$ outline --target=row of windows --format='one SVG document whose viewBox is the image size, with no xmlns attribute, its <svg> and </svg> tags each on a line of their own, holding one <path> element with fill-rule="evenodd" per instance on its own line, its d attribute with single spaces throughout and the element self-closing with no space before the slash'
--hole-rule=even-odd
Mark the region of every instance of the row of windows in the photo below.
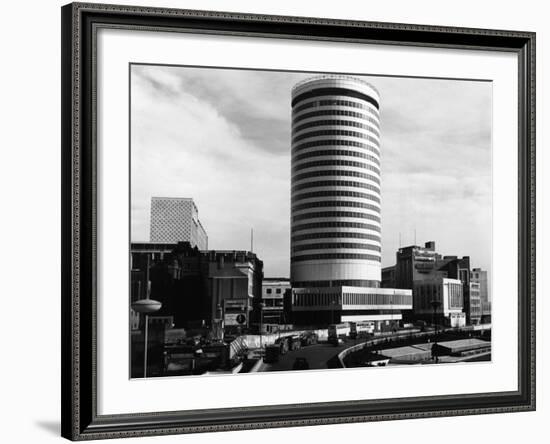
<svg viewBox="0 0 550 444">
<path fill-rule="evenodd" d="M 291 262 L 298 262 L 316 260 L 346 259 L 363 260 L 370 260 L 372 261 L 381 262 L 380 256 L 371 255 L 367 254 L 347 253 L 327 253 L 325 254 L 319 254 L 303 255 L 299 256 L 291 257 Z"/>
<path fill-rule="evenodd" d="M 330 181 L 308 182 L 292 186 L 292 192 L 298 191 L 302 189 L 318 187 L 333 186 L 343 187 L 362 188 L 371 190 L 376 192 L 380 195 L 380 188 L 374 185 L 366 183 L 352 181 L 336 180 Z"/>
<path fill-rule="evenodd" d="M 381 285 L 379 281 L 369 280 L 327 280 L 323 281 L 293 281 L 293 288 L 322 287 L 336 287 L 345 286 L 364 287 L 377 288 Z"/>
<path fill-rule="evenodd" d="M 292 172 L 295 172 L 304 169 L 322 166 L 347 166 L 366 169 L 376 172 L 378 174 L 380 174 L 380 170 L 378 167 L 360 162 L 348 160 L 336 159 L 332 159 L 330 160 L 325 160 L 309 162 L 296 165 L 292 168 Z"/>
<path fill-rule="evenodd" d="M 272 288 L 266 288 L 266 294 L 272 294 Z M 281 288 L 276 288 L 275 291 L 276 294 L 281 294 L 282 292 Z"/>
<path fill-rule="evenodd" d="M 293 98 L 291 103 L 292 107 L 301 101 L 325 95 L 334 95 L 350 97 L 362 100 L 373 105 L 377 109 L 379 109 L 379 105 L 377 101 L 370 96 L 366 94 L 353 89 L 344 88 L 340 87 L 324 87 L 320 88 L 316 88 L 305 92 L 298 95 Z"/>
<path fill-rule="evenodd" d="M 294 128 L 293 132 L 296 133 L 305 129 L 313 127 L 322 126 L 348 126 L 355 127 L 368 130 L 374 132 L 380 138 L 380 132 L 373 126 L 354 121 L 342 120 L 319 120 L 302 124 Z"/>
<path fill-rule="evenodd" d="M 381 180 L 377 177 L 369 174 L 351 170 L 322 170 L 320 171 L 314 171 L 298 174 L 292 177 L 293 182 L 301 180 L 315 177 L 334 176 L 339 176 L 356 177 L 371 180 L 379 185 Z"/>
<path fill-rule="evenodd" d="M 345 130 L 320 130 L 316 131 L 308 132 L 297 136 L 292 137 L 292 143 L 294 143 L 307 138 L 322 136 L 347 136 L 359 138 L 363 139 L 368 140 L 374 144 L 379 148 L 379 143 L 378 139 L 363 133 L 355 131 Z"/>
<path fill-rule="evenodd" d="M 341 303 L 340 295 L 332 293 L 320 293 L 316 294 L 295 294 L 293 300 L 293 306 L 324 306 L 337 305 Z"/>
<path fill-rule="evenodd" d="M 313 202 L 295 205 L 292 207 L 292 211 L 297 211 L 310 208 L 329 207 L 346 207 L 363 208 L 375 211 L 380 213 L 380 209 L 378 206 L 364 203 L 363 202 L 347 201 L 316 201 L 318 202 Z"/>
<path fill-rule="evenodd" d="M 344 116 L 358 118 L 366 120 L 375 125 L 378 130 L 379 128 L 379 122 L 377 118 L 373 118 L 363 113 L 353 111 L 332 109 L 333 110 L 322 110 L 305 113 L 301 115 L 293 117 L 293 123 L 297 123 L 308 118 L 328 115 L 333 116 Z"/>
<path fill-rule="evenodd" d="M 316 108 L 322 106 L 344 106 L 369 111 L 372 115 L 378 116 L 378 110 L 368 105 L 358 102 L 336 99 L 326 99 L 306 103 L 293 108 L 293 112 L 297 113 L 305 109 L 312 108 Z"/>
<path fill-rule="evenodd" d="M 324 221 L 322 222 L 309 223 L 301 224 L 297 224 L 292 226 L 292 231 L 293 233 L 298 231 L 312 229 L 337 228 L 355 228 L 375 231 L 377 232 L 381 232 L 381 227 L 369 224 L 357 222 L 341 221 Z"/>
<path fill-rule="evenodd" d="M 300 194 L 292 197 L 292 202 L 296 202 L 302 200 L 310 198 L 327 197 L 352 197 L 361 198 L 369 200 L 380 203 L 380 198 L 371 194 L 352 191 L 344 190 L 326 190 L 324 191 L 320 191 Z"/>
<path fill-rule="evenodd" d="M 343 217 L 365 219 L 373 220 L 380 223 L 380 217 L 372 214 L 358 212 L 338 211 L 328 211 L 326 212 L 307 213 L 298 215 L 292 217 L 293 222 L 308 219 L 320 218 L 337 217 Z"/>
<path fill-rule="evenodd" d="M 304 149 L 315 147 L 326 146 L 349 146 L 364 149 L 373 152 L 379 156 L 380 152 L 379 148 L 363 143 L 351 140 L 333 139 L 327 140 L 319 140 L 315 141 L 307 142 L 297 145 L 292 148 L 292 155 Z"/>
<path fill-rule="evenodd" d="M 376 251 L 381 252 L 381 247 L 376 245 L 361 243 L 359 243 L 333 242 L 335 243 L 329 243 L 307 244 L 295 246 L 291 249 L 293 253 L 309 250 L 338 249 L 355 249 Z"/>
<path fill-rule="evenodd" d="M 381 236 L 372 234 L 361 233 L 355 232 L 323 232 L 319 233 L 313 233 L 298 235 L 292 237 L 292 241 L 296 242 L 298 241 L 314 239 L 333 238 L 353 238 L 366 239 L 381 242 Z"/>
<path fill-rule="evenodd" d="M 322 150 L 320 151 L 314 151 L 297 155 L 293 159 L 293 161 L 297 161 L 313 157 L 326 156 L 345 156 L 361 158 L 369 160 L 380 166 L 380 162 L 377 157 L 367 154 L 355 151 L 347 150 Z"/>
<path fill-rule="evenodd" d="M 348 293 L 344 293 L 343 301 L 344 305 L 389 305 L 387 306 L 396 305 L 412 305 L 412 295 L 395 294 L 385 295 L 387 294 L 365 293 L 358 294 Z"/>
</svg>

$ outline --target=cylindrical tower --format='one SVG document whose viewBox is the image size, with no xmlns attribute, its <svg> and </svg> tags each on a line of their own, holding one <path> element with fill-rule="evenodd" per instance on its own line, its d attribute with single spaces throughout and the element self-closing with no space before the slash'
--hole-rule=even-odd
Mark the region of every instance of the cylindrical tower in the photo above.
<svg viewBox="0 0 550 444">
<path fill-rule="evenodd" d="M 329 75 L 321 75 L 300 82 L 292 89 L 292 149 L 291 172 L 291 279 L 293 287 L 315 287 L 338 286 L 379 287 L 381 278 L 380 160 L 379 93 L 369 83 L 353 77 Z"/>
</svg>

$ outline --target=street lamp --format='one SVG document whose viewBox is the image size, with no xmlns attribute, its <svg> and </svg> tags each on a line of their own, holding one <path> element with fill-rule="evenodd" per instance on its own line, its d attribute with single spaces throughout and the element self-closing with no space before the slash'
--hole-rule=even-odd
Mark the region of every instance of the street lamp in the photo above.
<svg viewBox="0 0 550 444">
<path fill-rule="evenodd" d="M 435 321 L 436 319 L 436 312 L 439 307 L 440 307 L 441 303 L 440 301 L 436 300 L 432 300 L 430 303 L 433 309 L 433 315 L 432 322 L 434 326 L 435 331 L 434 332 L 435 336 L 434 337 L 434 342 L 432 346 L 432 355 L 434 356 L 436 364 L 438 361 L 436 354 L 435 356 L 437 341 L 437 332 L 438 334 L 437 325 Z"/>
<path fill-rule="evenodd" d="M 262 342 L 263 322 L 263 308 L 265 307 L 265 303 L 261 302 L 258 305 L 258 306 L 260 310 L 260 339 L 260 358 L 263 359 L 263 355 L 262 350 L 263 346 Z"/>
<path fill-rule="evenodd" d="M 333 298 L 331 301 L 331 324 L 334 324 L 334 310 L 337 303 Z"/>
<path fill-rule="evenodd" d="M 263 321 L 264 323 L 264 310 L 265 304 L 264 302 L 260 302 L 258 305 L 258 307 L 260 310 L 260 358 L 263 356 L 262 351 L 263 344 L 262 343 Z"/>
<path fill-rule="evenodd" d="M 145 321 L 144 344 L 144 378 L 148 377 L 147 376 L 147 364 L 148 342 L 148 328 L 149 314 L 158 311 L 162 306 L 161 302 L 150 299 L 142 299 L 132 303 L 132 309 L 137 312 L 145 314 Z"/>
</svg>

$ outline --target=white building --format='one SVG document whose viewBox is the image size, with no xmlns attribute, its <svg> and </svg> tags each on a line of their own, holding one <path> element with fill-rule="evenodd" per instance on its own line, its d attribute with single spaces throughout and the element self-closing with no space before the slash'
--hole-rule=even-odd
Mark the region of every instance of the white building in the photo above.
<svg viewBox="0 0 550 444">
<path fill-rule="evenodd" d="M 461 280 L 440 277 L 432 279 L 414 281 L 414 299 L 413 303 L 415 316 L 420 319 L 432 320 L 435 315 L 435 322 L 442 322 L 452 327 L 463 327 L 466 323 L 466 315 L 463 311 L 464 307 L 463 284 Z"/>
<path fill-rule="evenodd" d="M 291 287 L 289 279 L 279 278 L 266 278 L 264 277 L 262 281 L 262 319 L 265 324 L 283 324 L 287 322 L 284 315 L 284 297 L 286 292 L 289 291 Z"/>
<path fill-rule="evenodd" d="M 150 242 L 157 243 L 168 243 L 189 242 L 193 248 L 195 246 L 200 250 L 208 250 L 208 237 L 198 217 L 198 210 L 192 198 L 152 197 L 151 201 L 150 226 Z"/>
<path fill-rule="evenodd" d="M 362 80 L 347 76 L 321 75 L 299 82 L 292 90 L 291 222 L 291 260 L 292 306 L 294 322 L 308 324 L 335 323 L 356 320 L 376 320 L 378 327 L 401 318 L 401 310 L 412 309 L 412 290 L 381 289 L 381 208 L 379 94 L 373 86 Z"/>
<path fill-rule="evenodd" d="M 291 240 L 291 280 L 294 287 L 319 286 L 378 286 L 381 279 L 380 161 L 379 96 L 373 86 L 361 80 L 343 76 L 318 76 L 299 83 L 292 89 L 292 165 L 291 188 L 292 197 Z"/>
</svg>

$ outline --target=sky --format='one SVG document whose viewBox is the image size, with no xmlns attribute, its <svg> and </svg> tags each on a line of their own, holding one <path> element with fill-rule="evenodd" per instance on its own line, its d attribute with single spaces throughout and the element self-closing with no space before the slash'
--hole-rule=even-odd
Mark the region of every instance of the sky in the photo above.
<svg viewBox="0 0 550 444">
<path fill-rule="evenodd" d="M 149 241 L 150 200 L 152 196 L 193 198 L 199 210 L 199 217 L 208 234 L 210 250 L 250 250 L 250 230 L 254 229 L 254 251 L 264 263 L 264 276 L 288 277 L 290 265 L 290 142 L 291 116 L 290 98 L 292 86 L 313 73 L 141 65 L 131 65 L 131 229 L 133 242 Z M 393 265 L 398 247 L 435 241 L 437 251 L 443 255 L 471 256 L 471 266 L 491 270 L 492 209 L 491 140 L 492 116 L 492 83 L 480 81 L 371 76 L 358 76 L 374 85 L 380 94 L 382 205 L 382 266 Z"/>
</svg>

